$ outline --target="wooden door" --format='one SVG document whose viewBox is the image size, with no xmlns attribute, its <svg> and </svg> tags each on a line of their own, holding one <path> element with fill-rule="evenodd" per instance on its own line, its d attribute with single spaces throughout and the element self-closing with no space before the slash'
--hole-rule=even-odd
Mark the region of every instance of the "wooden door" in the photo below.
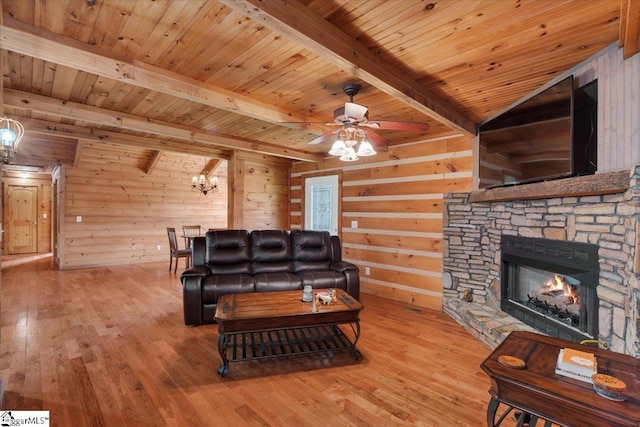
<svg viewBox="0 0 640 427">
<path fill-rule="evenodd" d="M 37 249 L 38 187 L 34 186 L 9 185 L 7 193 L 7 206 L 8 228 L 7 232 L 8 236 L 8 253 L 13 254 L 36 253 Z"/>
</svg>

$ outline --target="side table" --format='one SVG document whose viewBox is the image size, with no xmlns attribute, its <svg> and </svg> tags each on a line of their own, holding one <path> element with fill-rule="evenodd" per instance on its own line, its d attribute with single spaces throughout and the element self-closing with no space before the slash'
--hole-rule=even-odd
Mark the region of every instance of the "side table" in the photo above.
<svg viewBox="0 0 640 427">
<path fill-rule="evenodd" d="M 490 400 L 487 413 L 487 426 L 498 426 L 510 410 L 515 409 L 522 412 L 518 425 L 522 425 L 524 417 L 530 418 L 528 426 L 534 426 L 541 418 L 548 427 L 552 422 L 564 426 L 640 426 L 640 360 L 630 356 L 530 332 L 518 331 L 511 333 L 489 356 L 480 366 L 491 378 Z M 558 354 L 561 348 L 573 348 L 595 354 L 598 362 L 598 372 L 617 377 L 627 384 L 627 400 L 622 402 L 612 401 L 597 394 L 589 383 L 558 375 L 554 372 Z M 502 355 L 512 356 L 522 359 L 526 364 L 525 369 L 514 369 L 501 364 L 497 359 Z M 499 405 L 504 404 L 507 408 L 504 413 L 496 418 Z"/>
</svg>

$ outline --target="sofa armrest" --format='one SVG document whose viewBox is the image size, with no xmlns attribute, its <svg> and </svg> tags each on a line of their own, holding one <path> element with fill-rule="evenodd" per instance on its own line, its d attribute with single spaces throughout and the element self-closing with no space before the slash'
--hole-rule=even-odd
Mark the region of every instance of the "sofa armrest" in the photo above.
<svg viewBox="0 0 640 427">
<path fill-rule="evenodd" d="M 202 324 L 202 281 L 211 273 L 207 266 L 202 265 L 192 267 L 184 271 L 181 276 L 181 280 L 183 287 L 183 308 L 185 325 L 198 325 Z"/>
<path fill-rule="evenodd" d="M 350 295 L 357 300 L 359 300 L 360 288 L 359 271 L 357 266 L 351 263 L 344 261 L 335 261 L 330 263 L 330 268 L 331 270 L 340 272 L 344 274 L 346 278 L 346 292 Z"/>
<path fill-rule="evenodd" d="M 342 272 L 343 273 L 347 270 L 354 270 L 358 271 L 358 270 L 357 266 L 351 263 L 344 261 L 333 261 L 332 263 L 331 261 L 329 268 L 334 271 Z"/>
<path fill-rule="evenodd" d="M 203 277 L 201 278 L 207 277 L 211 273 L 209 268 L 204 265 L 195 265 L 185 270 L 181 275 L 181 279 L 184 285 L 184 278 L 187 277 Z"/>
</svg>

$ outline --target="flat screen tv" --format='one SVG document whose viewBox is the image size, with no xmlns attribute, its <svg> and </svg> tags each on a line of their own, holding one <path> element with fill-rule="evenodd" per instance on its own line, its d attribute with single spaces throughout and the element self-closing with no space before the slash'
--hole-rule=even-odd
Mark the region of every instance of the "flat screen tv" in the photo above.
<svg viewBox="0 0 640 427">
<path fill-rule="evenodd" d="M 597 80 L 575 91 L 573 87 L 573 76 L 569 76 L 483 124 L 479 128 L 480 162 L 480 188 L 534 182 L 595 173 L 597 166 L 596 148 L 597 122 Z"/>
</svg>

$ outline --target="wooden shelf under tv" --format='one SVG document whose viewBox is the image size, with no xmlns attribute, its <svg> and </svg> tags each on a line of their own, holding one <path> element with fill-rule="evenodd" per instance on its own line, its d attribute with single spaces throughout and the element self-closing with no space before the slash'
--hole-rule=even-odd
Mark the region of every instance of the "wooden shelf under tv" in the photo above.
<svg viewBox="0 0 640 427">
<path fill-rule="evenodd" d="M 469 202 L 492 202 L 518 200 L 547 199 L 552 198 L 600 195 L 621 193 L 629 190 L 630 178 L 628 170 L 600 173 L 592 175 L 565 178 L 533 183 L 507 186 L 473 191 L 470 195 Z"/>
</svg>

